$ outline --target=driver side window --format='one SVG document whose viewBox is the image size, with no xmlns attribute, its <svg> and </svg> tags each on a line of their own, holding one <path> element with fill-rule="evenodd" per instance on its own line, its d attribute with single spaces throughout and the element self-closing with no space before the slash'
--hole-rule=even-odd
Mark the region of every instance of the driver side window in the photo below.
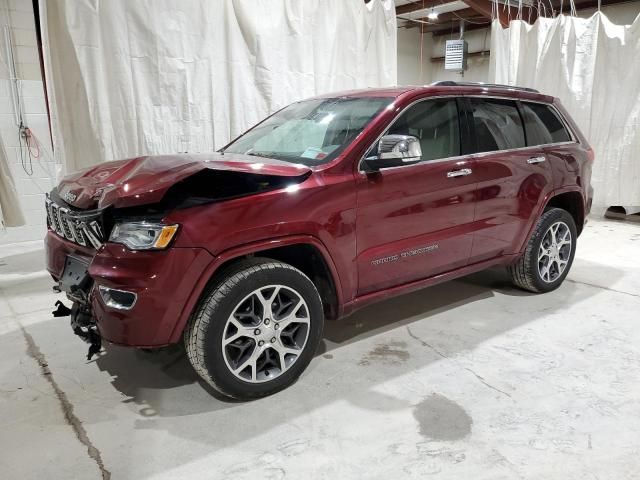
<svg viewBox="0 0 640 480">
<path fill-rule="evenodd" d="M 392 124 L 387 134 L 411 135 L 419 140 L 422 151 L 422 161 L 434 160 L 457 156 L 461 155 L 458 111 L 456 101 L 452 99 L 423 100 L 408 109 Z"/>
</svg>

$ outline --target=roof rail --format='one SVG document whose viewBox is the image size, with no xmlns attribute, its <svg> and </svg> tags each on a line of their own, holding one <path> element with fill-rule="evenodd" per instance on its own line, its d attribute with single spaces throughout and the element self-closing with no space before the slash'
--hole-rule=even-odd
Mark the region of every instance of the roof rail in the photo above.
<svg viewBox="0 0 640 480">
<path fill-rule="evenodd" d="M 537 90 L 532 88 L 500 84 L 495 84 L 480 82 L 459 82 L 448 80 L 446 81 L 438 81 L 431 84 L 431 86 L 471 86 L 484 87 L 501 88 L 524 91 L 528 92 L 537 93 L 541 93 Z"/>
</svg>

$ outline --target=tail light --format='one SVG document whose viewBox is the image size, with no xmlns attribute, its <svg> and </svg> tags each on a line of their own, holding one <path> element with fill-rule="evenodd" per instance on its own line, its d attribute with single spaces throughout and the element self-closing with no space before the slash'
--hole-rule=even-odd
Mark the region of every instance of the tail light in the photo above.
<svg viewBox="0 0 640 480">
<path fill-rule="evenodd" d="M 587 153 L 589 161 L 592 162 L 594 161 L 595 157 L 595 152 L 594 150 L 590 145 L 588 149 L 587 148 Z"/>
</svg>

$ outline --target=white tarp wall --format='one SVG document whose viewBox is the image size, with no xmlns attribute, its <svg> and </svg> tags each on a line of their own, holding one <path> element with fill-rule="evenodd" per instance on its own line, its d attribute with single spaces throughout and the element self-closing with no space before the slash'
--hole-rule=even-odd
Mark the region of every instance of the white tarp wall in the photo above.
<svg viewBox="0 0 640 480">
<path fill-rule="evenodd" d="M 541 18 L 532 26 L 522 21 L 511 21 L 509 29 L 503 29 L 495 21 L 492 28 L 490 82 L 532 87 L 560 98 L 563 104 L 571 114 L 595 150 L 595 159 L 592 183 L 595 190 L 594 206 L 605 207 L 614 205 L 629 206 L 640 206 L 640 16 L 630 25 L 614 25 L 601 12 L 587 19 L 559 16 L 553 19 Z"/>
<path fill-rule="evenodd" d="M 24 219 L 19 204 L 18 196 L 11 174 L 4 144 L 0 136 L 0 232 L 6 227 L 19 226 L 24 224 Z"/>
<path fill-rule="evenodd" d="M 396 24 L 393 0 L 374 0 L 367 4 L 359 0 L 50 0 L 40 2 L 47 81 L 52 115 L 56 155 L 67 172 L 108 160 L 145 154 L 208 151 L 218 148 L 268 114 L 296 100 L 322 93 L 347 89 L 392 85 L 396 84 Z"/>
</svg>

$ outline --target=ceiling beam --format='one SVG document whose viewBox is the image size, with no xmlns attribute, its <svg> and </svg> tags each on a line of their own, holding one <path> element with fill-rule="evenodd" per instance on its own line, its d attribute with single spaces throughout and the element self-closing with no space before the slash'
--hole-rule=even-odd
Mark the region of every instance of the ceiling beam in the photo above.
<svg viewBox="0 0 640 480">
<path fill-rule="evenodd" d="M 461 19 L 468 20 L 472 23 L 483 20 L 484 16 L 480 15 L 474 9 L 469 8 L 459 10 L 440 14 L 437 19 L 430 19 L 426 17 L 417 18 L 412 21 L 411 20 L 407 20 L 406 28 L 414 28 L 421 27 L 424 33 L 435 30 L 439 27 L 446 26 L 447 23 L 455 22 L 457 24 Z"/>
<path fill-rule="evenodd" d="M 403 15 L 428 8 L 432 8 L 451 3 L 452 3 L 456 0 L 421 0 L 419 1 L 415 1 L 404 5 L 396 6 L 396 15 Z"/>
<path fill-rule="evenodd" d="M 575 0 L 575 7 L 577 11 L 592 8 L 598 8 L 598 0 L 585 0 L 581 1 Z M 630 0 L 601 0 L 601 7 L 622 3 L 630 3 Z M 570 12 L 570 2 L 564 3 L 563 4 L 562 12 L 565 13 Z M 557 14 L 560 10 L 560 5 L 554 5 Z"/>
<path fill-rule="evenodd" d="M 465 0 L 465 2 L 468 6 L 488 19 L 491 20 L 494 12 L 493 7 L 495 3 L 490 0 Z M 508 27 L 510 20 L 518 18 L 518 8 L 513 7 L 502 4 L 499 4 L 495 10 L 498 19 L 504 28 Z M 521 14 L 521 18 L 526 21 L 535 22 L 537 15 L 537 11 L 529 7 L 522 7 Z"/>
<path fill-rule="evenodd" d="M 469 8 L 461 9 L 461 10 L 443 13 L 439 15 L 437 19 L 432 20 L 426 17 L 415 19 L 417 20 L 435 24 L 457 21 L 461 19 L 465 19 L 484 18 L 484 16 L 480 14 L 473 9 Z"/>
<path fill-rule="evenodd" d="M 467 54 L 467 58 L 476 57 L 489 57 L 490 55 L 490 50 L 482 50 L 484 51 L 472 52 L 471 52 Z M 446 56 L 441 56 L 439 57 L 431 57 L 431 62 L 434 63 L 441 62 L 445 61 Z"/>
<path fill-rule="evenodd" d="M 446 23 L 431 25 L 427 25 L 425 24 L 421 25 L 422 33 L 436 33 L 442 31 L 448 32 L 453 30 L 457 32 L 460 28 L 460 23 L 452 21 Z M 490 27 L 491 22 L 487 20 L 483 17 L 477 17 L 473 19 L 473 22 L 465 22 L 465 31 L 470 30 L 474 29 L 469 27 L 478 25 L 482 28 Z"/>
<path fill-rule="evenodd" d="M 408 22 L 405 26 L 410 29 L 420 27 L 424 33 L 433 33 L 435 37 L 457 32 L 460 17 L 470 20 L 465 25 L 466 31 L 490 27 L 493 10 L 491 0 L 465 0 L 469 8 L 441 14 L 437 20 L 430 20 L 426 18 L 417 18 L 417 22 Z M 510 9 L 501 5 L 498 9 L 500 16 L 500 23 L 507 28 L 509 20 L 517 18 L 518 14 L 517 8 L 512 7 Z M 599 0 L 574 0 L 577 11 L 593 8 L 597 8 Z M 521 18 L 526 21 L 535 22 L 538 16 L 536 11 L 532 10 L 530 15 L 528 7 L 522 7 Z M 556 15 L 560 10 L 560 0 L 553 0 L 547 7 L 546 15 L 551 17 L 551 6 L 552 4 Z M 622 3 L 626 3 L 630 0 L 601 0 L 601 6 L 605 6 Z M 563 3 L 563 13 L 568 13 L 570 9 L 570 2 L 566 0 Z M 436 0 L 425 1 L 425 8 L 429 8 L 433 4 L 441 4 Z M 419 4 L 422 10 L 422 1 L 410 3 L 397 8 Z M 540 16 L 544 16 L 544 10 L 540 12 Z M 486 19 L 486 24 L 481 20 Z M 445 0 L 442 3 L 450 3 Z"/>
<path fill-rule="evenodd" d="M 432 32 L 433 37 L 438 37 L 450 35 L 456 38 L 460 37 L 459 36 L 459 28 L 456 24 L 452 24 L 448 26 L 443 25 L 444 28 Z M 465 32 L 476 30 L 490 28 L 491 24 L 488 20 L 486 24 L 473 23 L 475 24 L 465 24 Z"/>
</svg>

